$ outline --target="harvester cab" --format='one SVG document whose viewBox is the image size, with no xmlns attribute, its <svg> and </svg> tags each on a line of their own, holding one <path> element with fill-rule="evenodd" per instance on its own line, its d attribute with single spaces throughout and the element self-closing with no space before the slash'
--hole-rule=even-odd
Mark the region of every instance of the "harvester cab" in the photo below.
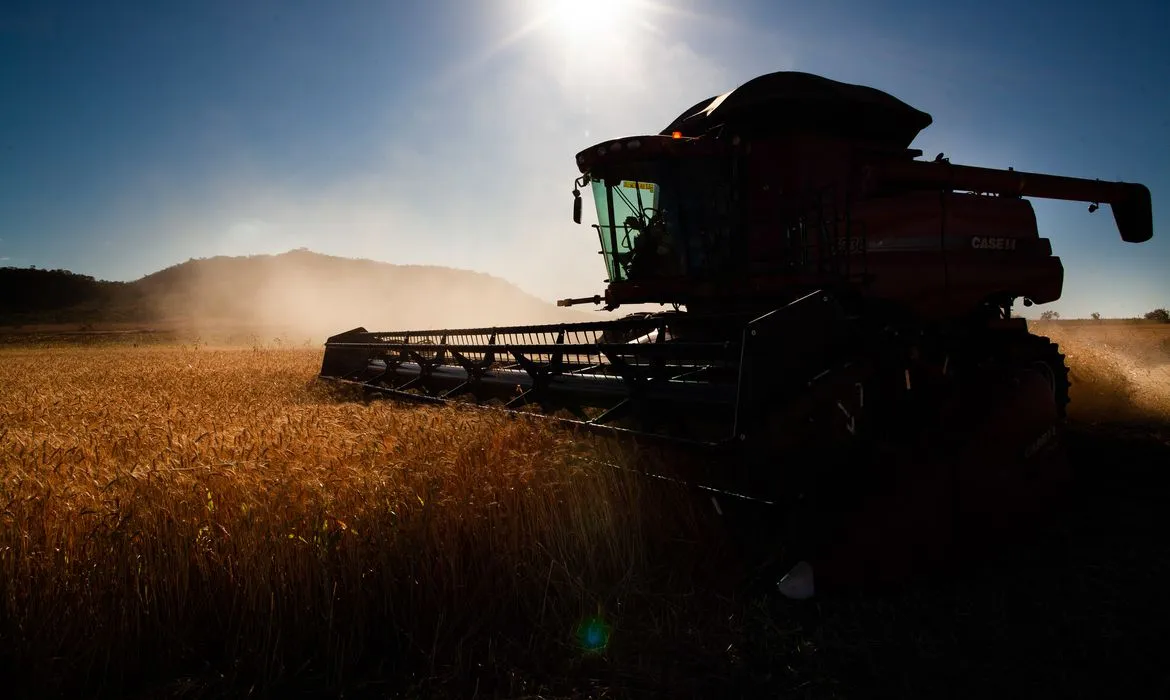
<svg viewBox="0 0 1170 700">
<path fill-rule="evenodd" d="M 803 73 L 771 73 L 692 106 L 659 133 L 608 140 L 578 152 L 572 219 L 583 221 L 582 187 L 590 191 L 607 279 L 604 293 L 558 304 L 603 303 L 608 311 L 632 304 L 671 304 L 674 309 L 588 323 L 374 332 L 359 328 L 328 338 L 320 377 L 355 384 L 372 394 L 405 400 L 466 405 L 529 414 L 571 427 L 680 447 L 697 472 L 672 476 L 824 523 L 802 542 L 822 573 L 843 562 L 872 564 L 891 540 L 908 544 L 908 533 L 955 533 L 959 527 L 989 528 L 1040 508 L 1060 480 L 1069 371 L 1056 345 L 1029 332 L 1026 320 L 1012 315 L 1013 303 L 1046 303 L 1060 298 L 1065 273 L 1026 196 L 1110 204 L 1123 241 L 1142 242 L 1152 238 L 1150 193 L 1143 185 L 956 165 L 909 147 L 932 117 L 883 92 Z M 938 515 L 940 502 L 951 520 L 895 523 L 902 516 Z"/>
<path fill-rule="evenodd" d="M 954 165 L 940 156 L 927 162 L 909 144 L 933 119 L 884 92 L 806 74 L 785 72 L 766 75 L 689 108 L 658 134 L 612 139 L 576 154 L 581 175 L 574 188 L 574 219 L 580 221 L 580 187 L 591 185 L 598 235 L 607 271 L 606 308 L 634 303 L 674 303 L 693 309 L 751 308 L 762 312 L 820 289 L 887 304 L 919 317 L 956 318 L 990 308 L 999 313 L 1015 299 L 1045 304 L 1060 297 L 1064 271 L 1047 238 L 1040 237 L 1028 196 L 1089 201 L 1091 211 L 1108 201 L 1124 241 L 1143 242 L 1152 236 L 1149 193 L 1144 186 Z M 561 300 L 562 306 L 594 300 Z"/>
</svg>

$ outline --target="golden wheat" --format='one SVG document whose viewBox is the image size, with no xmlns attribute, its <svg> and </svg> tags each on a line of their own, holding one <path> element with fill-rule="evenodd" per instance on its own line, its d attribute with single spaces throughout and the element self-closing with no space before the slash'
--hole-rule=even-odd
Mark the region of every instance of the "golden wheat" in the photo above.
<svg viewBox="0 0 1170 700">
<path fill-rule="evenodd" d="M 566 434 L 509 417 L 453 409 L 343 400 L 316 384 L 319 350 L 97 347 L 4 350 L 0 354 L 0 637 L 13 664 L 87 685 L 160 668 L 165 681 L 206 667 L 264 681 L 299 673 L 340 674 L 375 661 L 393 669 L 457 665 L 497 652 L 482 646 L 573 646 L 572 622 L 620 604 L 646 565 L 636 479 L 578 458 L 586 446 Z"/>
<path fill-rule="evenodd" d="M 628 663 L 639 668 L 648 645 L 673 642 L 689 652 L 707 644 L 722 659 L 727 616 L 719 605 L 701 606 L 724 622 L 697 623 L 688 595 L 717 556 L 697 534 L 709 529 L 683 499 L 668 501 L 633 476 L 582 459 L 587 453 L 621 463 L 630 456 L 610 445 L 500 414 L 359 400 L 322 387 L 315 379 L 321 356 L 315 349 L 188 346 L 69 346 L 0 349 L 0 676 L 71 695 L 101 689 L 112 697 L 146 688 L 174 695 L 186 683 L 237 688 L 311 682 L 323 689 L 351 688 L 353 678 L 394 678 L 399 687 L 425 687 L 433 678 L 464 678 L 468 692 L 518 666 L 555 675 L 575 666 L 605 635 L 574 636 L 582 624 L 604 626 Z M 1036 325 L 1065 348 L 1072 368 L 1073 418 L 1098 420 L 1169 414 L 1166 329 Z"/>
</svg>

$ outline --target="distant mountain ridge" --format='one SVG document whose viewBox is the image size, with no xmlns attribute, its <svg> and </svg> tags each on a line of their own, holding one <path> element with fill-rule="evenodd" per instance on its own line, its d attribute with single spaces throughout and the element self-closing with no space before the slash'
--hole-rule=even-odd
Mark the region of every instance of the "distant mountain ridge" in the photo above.
<svg viewBox="0 0 1170 700">
<path fill-rule="evenodd" d="M 110 282 L 63 270 L 0 268 L 0 325 L 48 323 L 163 323 L 186 327 L 256 327 L 266 332 L 280 331 L 319 338 L 358 326 L 379 330 L 549 323 L 600 319 L 601 315 L 558 307 L 523 291 L 506 280 L 481 272 L 437 266 L 405 265 L 330 256 L 301 249 L 281 254 L 192 259 L 129 282 Z"/>
</svg>

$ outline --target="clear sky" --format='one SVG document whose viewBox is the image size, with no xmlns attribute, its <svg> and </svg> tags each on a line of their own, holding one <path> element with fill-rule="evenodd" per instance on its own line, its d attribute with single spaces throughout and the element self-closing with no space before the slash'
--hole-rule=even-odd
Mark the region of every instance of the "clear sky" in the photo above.
<svg viewBox="0 0 1170 700">
<path fill-rule="evenodd" d="M 65 268 L 107 279 L 132 279 L 192 257 L 282 252 L 299 247 L 336 255 L 471 268 L 501 276 L 546 299 L 598 293 L 605 275 L 591 229 L 570 222 L 574 154 L 592 143 L 618 136 L 659 132 L 680 110 L 765 72 L 799 70 L 878 87 L 933 115 L 935 121 L 913 144 L 930 156 L 944 150 L 953 162 L 1145 183 L 1153 192 L 1155 238 L 1144 245 L 1121 242 L 1107 207 L 1090 216 L 1081 203 L 1035 201 L 1043 234 L 1051 237 L 1066 266 L 1065 296 L 1049 307 L 1065 315 L 1135 315 L 1170 301 L 1170 2 L 1121 0 L 1105 3 L 985 0 L 970 4 L 917 0 L 730 1 L 726 0 L 530 0 L 228 1 L 103 3 L 5 0 L 0 11 L 0 265 Z"/>
</svg>

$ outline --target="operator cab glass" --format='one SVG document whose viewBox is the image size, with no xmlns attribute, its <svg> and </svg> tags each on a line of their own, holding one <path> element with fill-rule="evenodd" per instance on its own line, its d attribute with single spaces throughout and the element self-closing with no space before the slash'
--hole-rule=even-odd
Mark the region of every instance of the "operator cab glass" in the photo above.
<svg viewBox="0 0 1170 700">
<path fill-rule="evenodd" d="M 729 241 L 728 192 L 725 181 L 718 183 L 712 180 L 710 171 L 704 171 L 705 164 L 680 161 L 666 164 L 641 162 L 620 167 L 614 175 L 591 178 L 593 198 L 598 218 L 597 229 L 610 283 L 687 275 L 704 276 L 715 271 Z"/>
<path fill-rule="evenodd" d="M 594 182 L 592 186 L 597 211 L 599 237 L 610 281 L 623 281 L 639 277 L 651 258 L 668 252 L 666 230 L 660 207 L 662 188 L 659 183 L 627 179 Z"/>
</svg>

